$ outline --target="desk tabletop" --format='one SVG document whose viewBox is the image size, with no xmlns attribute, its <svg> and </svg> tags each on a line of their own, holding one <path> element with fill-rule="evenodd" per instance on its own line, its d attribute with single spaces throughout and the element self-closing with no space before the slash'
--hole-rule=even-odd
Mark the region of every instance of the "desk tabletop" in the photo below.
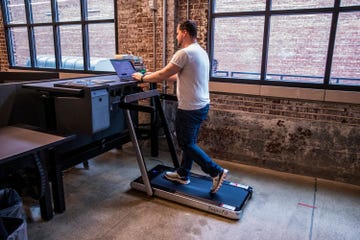
<svg viewBox="0 0 360 240">
<path fill-rule="evenodd" d="M 41 132 L 19 127 L 12 126 L 0 127 L 0 162 L 3 163 L 12 160 L 12 159 L 28 155 L 44 149 L 52 147 L 61 144 L 61 143 L 69 140 L 69 138 Z"/>
<path fill-rule="evenodd" d="M 85 81 L 83 82 L 90 81 L 97 82 L 99 88 L 117 89 L 123 86 L 137 84 L 137 81 L 133 80 L 130 81 L 120 80 L 117 75 L 101 75 L 99 76 L 95 76 L 79 78 L 60 80 L 40 82 L 35 83 L 23 84 L 22 87 L 36 90 L 49 92 L 54 93 L 80 94 L 83 92 L 83 88 L 72 88 L 70 84 L 69 87 L 62 87 L 58 85 L 60 84 L 67 83 L 77 81 Z"/>
</svg>

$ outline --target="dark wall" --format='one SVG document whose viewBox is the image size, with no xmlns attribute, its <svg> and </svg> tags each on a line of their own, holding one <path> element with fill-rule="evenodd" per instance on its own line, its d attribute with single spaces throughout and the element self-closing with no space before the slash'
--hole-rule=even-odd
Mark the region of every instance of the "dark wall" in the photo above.
<svg viewBox="0 0 360 240">
<path fill-rule="evenodd" d="M 38 126 L 44 126 L 45 122 L 45 117 L 43 109 L 43 104 L 39 98 L 38 94 L 34 91 L 32 91 L 22 88 L 22 84 L 32 81 L 36 81 L 54 79 L 58 79 L 59 75 L 58 73 L 34 72 L 0 72 L 0 127 L 3 126 L 20 123 Z"/>
</svg>

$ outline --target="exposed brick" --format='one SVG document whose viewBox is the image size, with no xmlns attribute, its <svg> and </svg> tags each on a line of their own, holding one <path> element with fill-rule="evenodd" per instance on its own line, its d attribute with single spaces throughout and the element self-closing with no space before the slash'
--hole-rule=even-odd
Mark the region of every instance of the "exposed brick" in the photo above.
<svg viewBox="0 0 360 240">
<path fill-rule="evenodd" d="M 210 96 L 212 101 L 209 117 L 203 127 L 199 137 L 201 145 L 212 157 L 284 171 L 348 182 L 360 185 L 360 160 L 359 156 L 360 136 L 360 120 L 359 116 L 360 110 L 360 105 L 352 104 L 338 104 L 321 102 L 253 96 L 219 94 L 214 93 Z"/>
<path fill-rule="evenodd" d="M 299 100 L 256 96 L 211 93 L 211 109 L 207 120 L 203 126 L 199 137 L 200 145 L 214 158 L 317 177 L 347 182 L 360 185 L 360 105 Z M 149 71 L 160 69 L 163 65 L 162 60 L 163 37 L 162 8 L 163 1 L 157 0 L 158 9 L 155 13 L 156 25 L 155 33 L 156 39 L 156 49 L 155 56 L 153 43 L 154 35 L 153 28 L 154 24 L 153 13 L 149 8 L 149 1 L 117 0 L 118 12 L 118 39 L 119 53 L 132 53 L 142 57 Z M 199 42 L 205 49 L 207 45 L 207 31 L 208 1 L 202 0 L 191 1 L 179 0 L 169 0 L 167 18 L 167 45 L 166 56 L 167 62 L 177 49 L 175 38 L 176 25 L 187 18 L 187 2 L 189 2 L 189 17 L 197 21 L 199 28 Z M 1 23 L 0 28 L 0 70 L 5 72 L 8 68 L 4 29 Z M 173 126 L 174 112 L 176 104 L 168 103 L 167 114 L 170 120 L 170 126 Z M 243 49 L 261 49 L 261 45 L 252 42 Z M 233 52 L 229 46 L 219 43 L 218 47 L 223 49 L 229 54 Z M 260 10 L 261 1 L 252 0 L 254 9 Z M 287 66 L 285 61 L 274 64 L 280 68 Z M 303 59 L 316 65 L 320 63 L 312 59 Z M 316 34 L 313 29 L 309 29 L 308 36 Z M 174 85 L 170 85 L 168 90 L 171 94 L 174 90 Z M 226 31 L 227 37 L 237 37 L 230 32 Z M 220 62 L 225 63 L 230 58 L 225 56 Z M 297 70 L 289 66 L 290 73 Z M 239 32 L 249 32 L 238 27 Z M 356 62 L 358 56 L 354 56 L 352 61 Z M 350 56 L 352 52 L 343 52 Z M 0 21 L 2 17 L 0 12 Z"/>
<path fill-rule="evenodd" d="M 1 4 L 0 6 L 0 22 L 1 20 L 0 29 L 0 71 L 7 71 L 8 69 L 8 60 L 6 44 L 5 37 L 4 25 L 3 24 L 2 11 Z"/>
</svg>

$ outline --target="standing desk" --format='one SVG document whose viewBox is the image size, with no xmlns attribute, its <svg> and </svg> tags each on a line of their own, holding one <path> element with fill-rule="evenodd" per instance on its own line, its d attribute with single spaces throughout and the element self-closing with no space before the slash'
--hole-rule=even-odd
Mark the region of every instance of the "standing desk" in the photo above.
<svg viewBox="0 0 360 240">
<path fill-rule="evenodd" d="M 65 211 L 65 201 L 62 171 L 68 168 L 130 141 L 130 136 L 128 132 L 125 118 L 119 104 L 124 96 L 138 90 L 137 81 L 133 80 L 122 80 L 116 75 L 112 74 L 79 78 L 23 84 L 21 87 L 37 91 L 44 101 L 44 110 L 48 119 L 46 119 L 47 129 L 61 133 L 70 134 L 74 134 L 74 140 L 55 150 L 54 155 L 49 164 L 49 175 L 52 186 L 52 192 L 54 208 L 55 213 L 61 213 Z"/>
</svg>

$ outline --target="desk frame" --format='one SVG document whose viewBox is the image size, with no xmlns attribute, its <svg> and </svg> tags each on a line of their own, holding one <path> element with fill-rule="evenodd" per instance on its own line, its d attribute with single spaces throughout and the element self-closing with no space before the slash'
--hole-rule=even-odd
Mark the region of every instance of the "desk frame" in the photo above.
<svg viewBox="0 0 360 240">
<path fill-rule="evenodd" d="M 31 156 L 38 171 L 40 178 L 40 185 L 41 189 L 39 201 L 41 211 L 41 215 L 44 220 L 50 220 L 53 216 L 53 210 L 50 191 L 48 174 L 45 162 L 50 160 L 48 159 L 42 159 L 40 153 L 51 149 L 73 138 L 71 137 L 64 137 L 15 126 L 8 126 L 0 128 L 0 141 L 1 145 L 0 152 L 0 165 L 7 164 L 14 164 L 26 157 Z"/>
</svg>

